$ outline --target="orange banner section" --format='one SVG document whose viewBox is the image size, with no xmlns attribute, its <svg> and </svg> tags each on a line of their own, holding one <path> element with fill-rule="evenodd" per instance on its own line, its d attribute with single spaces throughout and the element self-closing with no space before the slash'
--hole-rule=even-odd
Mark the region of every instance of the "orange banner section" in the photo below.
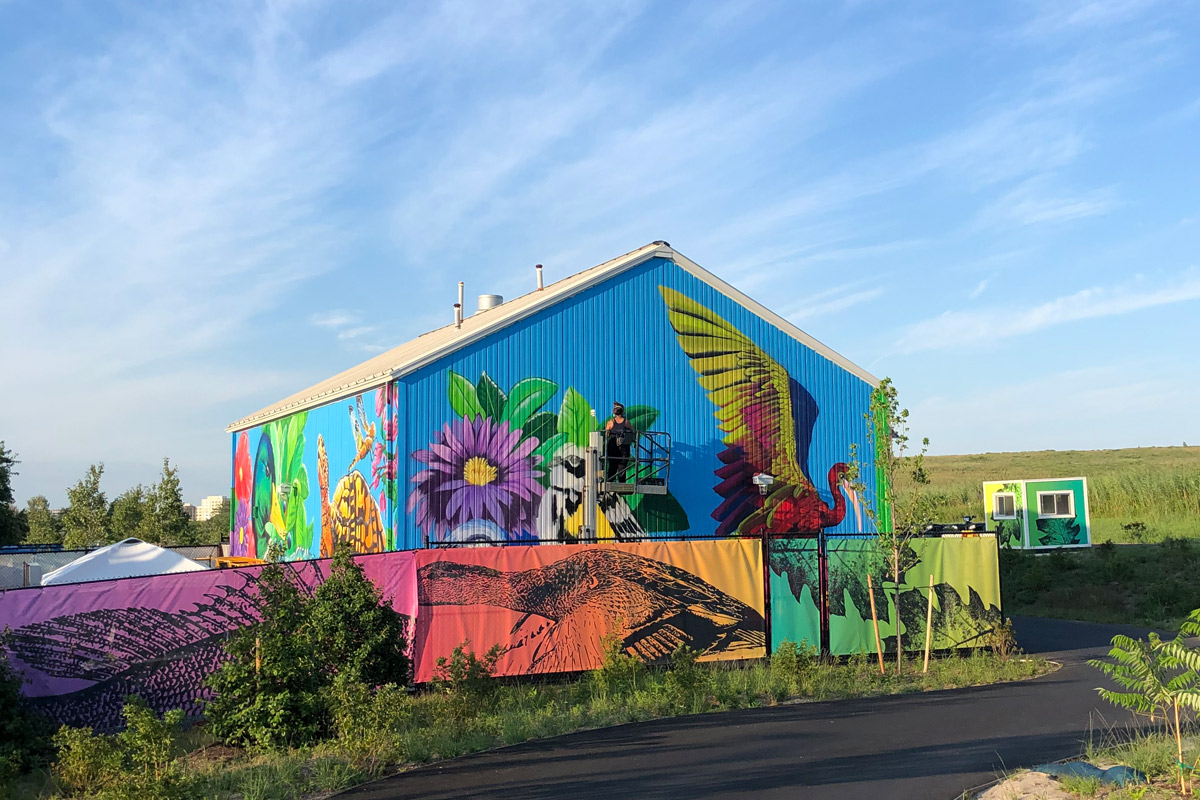
<svg viewBox="0 0 1200 800">
<path fill-rule="evenodd" d="M 438 549 L 417 552 L 419 606 L 416 645 L 416 679 L 422 683 L 433 678 L 437 657 L 448 656 L 461 642 L 480 655 L 498 644 L 505 651 L 497 666 L 497 675 L 569 672 L 600 667 L 606 638 L 616 637 L 624 651 L 651 662 L 665 659 L 681 644 L 697 650 L 702 660 L 756 658 L 766 655 L 761 543 L 757 540 L 708 541 Z"/>
</svg>

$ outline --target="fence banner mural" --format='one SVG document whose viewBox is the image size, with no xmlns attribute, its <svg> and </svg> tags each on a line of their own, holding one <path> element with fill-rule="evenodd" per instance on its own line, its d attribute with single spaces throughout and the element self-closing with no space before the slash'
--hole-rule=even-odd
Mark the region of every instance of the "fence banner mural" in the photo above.
<svg viewBox="0 0 1200 800">
<path fill-rule="evenodd" d="M 205 679 L 221 663 L 225 639 L 235 630 L 256 622 L 254 581 L 262 566 L 15 590 L 0 592 L 0 630 L 8 629 L 7 644 L 11 662 L 27 679 L 24 691 L 37 708 L 57 723 L 112 728 L 119 724 L 121 709 L 127 696 L 137 694 L 158 712 L 181 707 L 192 717 L 200 715 Z M 414 619 L 417 601 L 413 552 L 400 552 L 360 557 L 365 573 L 400 613 Z M 303 585 L 315 590 L 328 572 L 329 561 L 308 561 L 289 565 Z"/>
<path fill-rule="evenodd" d="M 699 651 L 701 660 L 753 658 L 766 655 L 761 541 L 733 540 L 426 550 L 417 552 L 419 601 L 416 665 L 417 681 L 427 681 L 433 676 L 437 657 L 449 656 L 455 646 L 467 641 L 473 651 L 481 654 L 497 644 L 504 649 L 496 674 L 511 675 L 580 671 L 601 666 L 604 638 L 617 635 L 625 651 L 650 662 L 665 659 L 681 644 Z"/>
<path fill-rule="evenodd" d="M 994 536 L 966 537 L 913 538 L 902 552 L 899 618 L 906 651 L 923 648 L 930 574 L 934 579 L 933 648 L 938 650 L 982 646 L 981 637 L 1002 620 L 996 542 Z M 875 651 L 875 644 L 866 576 L 872 575 L 881 639 L 886 650 L 896 651 L 896 617 L 890 557 L 874 537 L 830 536 L 823 539 L 827 561 L 828 650 L 836 655 Z M 795 641 L 805 638 L 814 643 L 812 632 L 819 622 L 820 571 L 816 539 L 770 539 L 769 561 L 771 580 L 771 623 L 773 647 L 785 638 Z"/>
<path fill-rule="evenodd" d="M 819 539 L 815 536 L 800 538 L 768 539 L 770 616 L 771 646 L 772 652 L 785 640 L 798 644 L 804 642 L 814 647 L 821 647 L 821 623 L 819 605 L 820 592 L 819 571 Z"/>
</svg>

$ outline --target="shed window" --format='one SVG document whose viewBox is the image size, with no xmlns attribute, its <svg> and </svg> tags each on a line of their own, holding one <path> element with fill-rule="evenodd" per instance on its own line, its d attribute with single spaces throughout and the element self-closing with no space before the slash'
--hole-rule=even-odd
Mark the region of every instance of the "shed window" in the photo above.
<svg viewBox="0 0 1200 800">
<path fill-rule="evenodd" d="M 1074 517 L 1073 500 L 1073 493 L 1069 491 L 1063 492 L 1038 492 L 1039 518 L 1051 518 Z"/>
<path fill-rule="evenodd" d="M 1012 493 L 998 493 L 993 496 L 993 519 L 1015 519 L 1015 495 Z"/>
</svg>

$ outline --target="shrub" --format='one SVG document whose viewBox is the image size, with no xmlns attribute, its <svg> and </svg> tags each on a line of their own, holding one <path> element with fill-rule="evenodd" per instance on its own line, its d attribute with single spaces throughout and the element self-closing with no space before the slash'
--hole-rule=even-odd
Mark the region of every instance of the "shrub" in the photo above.
<svg viewBox="0 0 1200 800">
<path fill-rule="evenodd" d="M 161 719 L 138 698 L 132 697 L 123 708 L 126 728 L 116 735 L 96 734 L 86 728 L 62 727 L 53 739 L 59 753 L 54 768 L 54 776 L 67 793 L 95 795 L 106 800 L 132 800 L 150 797 L 171 800 L 190 796 L 191 782 L 177 765 L 183 711 L 169 711 Z"/>
<path fill-rule="evenodd" d="M 455 647 L 449 659 L 443 656 L 437 659 L 432 684 L 435 690 L 447 696 L 451 701 L 451 714 L 460 719 L 476 714 L 495 691 L 494 671 L 503 651 L 500 645 L 495 645 L 480 657 L 469 649 L 469 642 L 465 641 Z"/>
<path fill-rule="evenodd" d="M 625 652 L 622 639 L 618 634 L 612 633 L 602 639 L 603 658 L 600 668 L 591 673 L 591 679 L 596 688 L 606 694 L 620 694 L 633 691 L 646 670 L 645 664 L 637 657 Z"/>
<path fill-rule="evenodd" d="M 407 632 L 405 618 L 385 602 L 379 589 L 368 579 L 348 548 L 340 546 L 333 556 L 330 575 L 316 590 L 309 611 L 312 638 L 317 658 L 323 661 L 326 674 L 342 674 L 370 685 L 403 684 L 408 681 L 410 665 L 406 650 Z"/>
<path fill-rule="evenodd" d="M 9 665 L 4 639 L 0 635 L 0 786 L 8 780 L 36 765 L 44 762 L 50 751 L 49 726 L 43 718 L 32 710 L 21 692 L 23 678 Z"/>
<path fill-rule="evenodd" d="M 256 604 L 261 621 L 232 635 L 225 649 L 229 659 L 208 681 L 216 696 L 206 709 L 212 734 L 230 744 L 268 748 L 309 744 L 333 734 L 331 690 L 336 680 L 347 686 L 359 682 L 368 687 L 407 682 L 409 671 L 405 620 L 383 598 L 344 546 L 335 553 L 330 574 L 311 598 L 298 586 L 288 565 L 268 565 L 260 571 Z"/>
<path fill-rule="evenodd" d="M 1019 650 L 1011 619 L 1006 619 L 999 623 L 987 634 L 986 643 L 993 653 L 1002 659 L 1007 659 Z"/>
<path fill-rule="evenodd" d="M 227 743 L 244 746 L 268 747 L 305 744 L 316 740 L 328 731 L 327 710 L 320 693 L 322 686 L 321 662 L 308 634 L 308 602 L 285 565 L 268 565 L 259 573 L 256 603 L 261 621 L 235 633 L 225 647 L 229 660 L 208 679 L 216 695 L 206 709 L 210 733 Z"/>
<path fill-rule="evenodd" d="M 818 652 L 816 648 L 808 644 L 806 640 L 802 640 L 799 644 L 786 639 L 780 643 L 772 655 L 770 664 L 772 672 L 786 678 L 798 678 L 812 671 L 817 662 Z"/>
<path fill-rule="evenodd" d="M 413 700 L 404 689 L 393 684 L 384 685 L 374 690 L 358 682 L 337 680 L 332 691 L 333 722 L 339 747 L 369 774 L 376 774 L 384 765 L 401 760 L 400 733 L 413 724 Z"/>
<path fill-rule="evenodd" d="M 693 707 L 701 693 L 706 693 L 713 681 L 712 671 L 701 666 L 698 661 L 698 651 L 681 644 L 670 656 L 670 667 L 665 678 L 665 687 L 674 706 Z"/>
</svg>

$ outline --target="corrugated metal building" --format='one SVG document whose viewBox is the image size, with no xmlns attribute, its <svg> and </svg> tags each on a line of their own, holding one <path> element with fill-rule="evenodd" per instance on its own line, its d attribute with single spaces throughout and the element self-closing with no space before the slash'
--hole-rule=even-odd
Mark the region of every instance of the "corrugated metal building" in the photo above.
<svg viewBox="0 0 1200 800">
<path fill-rule="evenodd" d="M 866 485 L 875 485 L 865 415 L 877 379 L 661 242 L 655 243 L 420 337 L 231 424 L 234 487 L 233 554 L 264 557 L 272 544 L 290 560 L 323 556 L 339 541 L 350 541 L 360 551 L 407 549 L 464 541 L 571 541 L 580 531 L 578 456 L 592 431 L 603 426 L 614 400 L 623 404 L 635 429 L 669 433 L 672 443 L 668 494 L 610 496 L 600 503 L 597 537 L 665 538 L 865 529 L 860 500 L 837 480 L 856 443 Z M 775 478 L 765 496 L 751 480 L 763 472 Z"/>
</svg>

